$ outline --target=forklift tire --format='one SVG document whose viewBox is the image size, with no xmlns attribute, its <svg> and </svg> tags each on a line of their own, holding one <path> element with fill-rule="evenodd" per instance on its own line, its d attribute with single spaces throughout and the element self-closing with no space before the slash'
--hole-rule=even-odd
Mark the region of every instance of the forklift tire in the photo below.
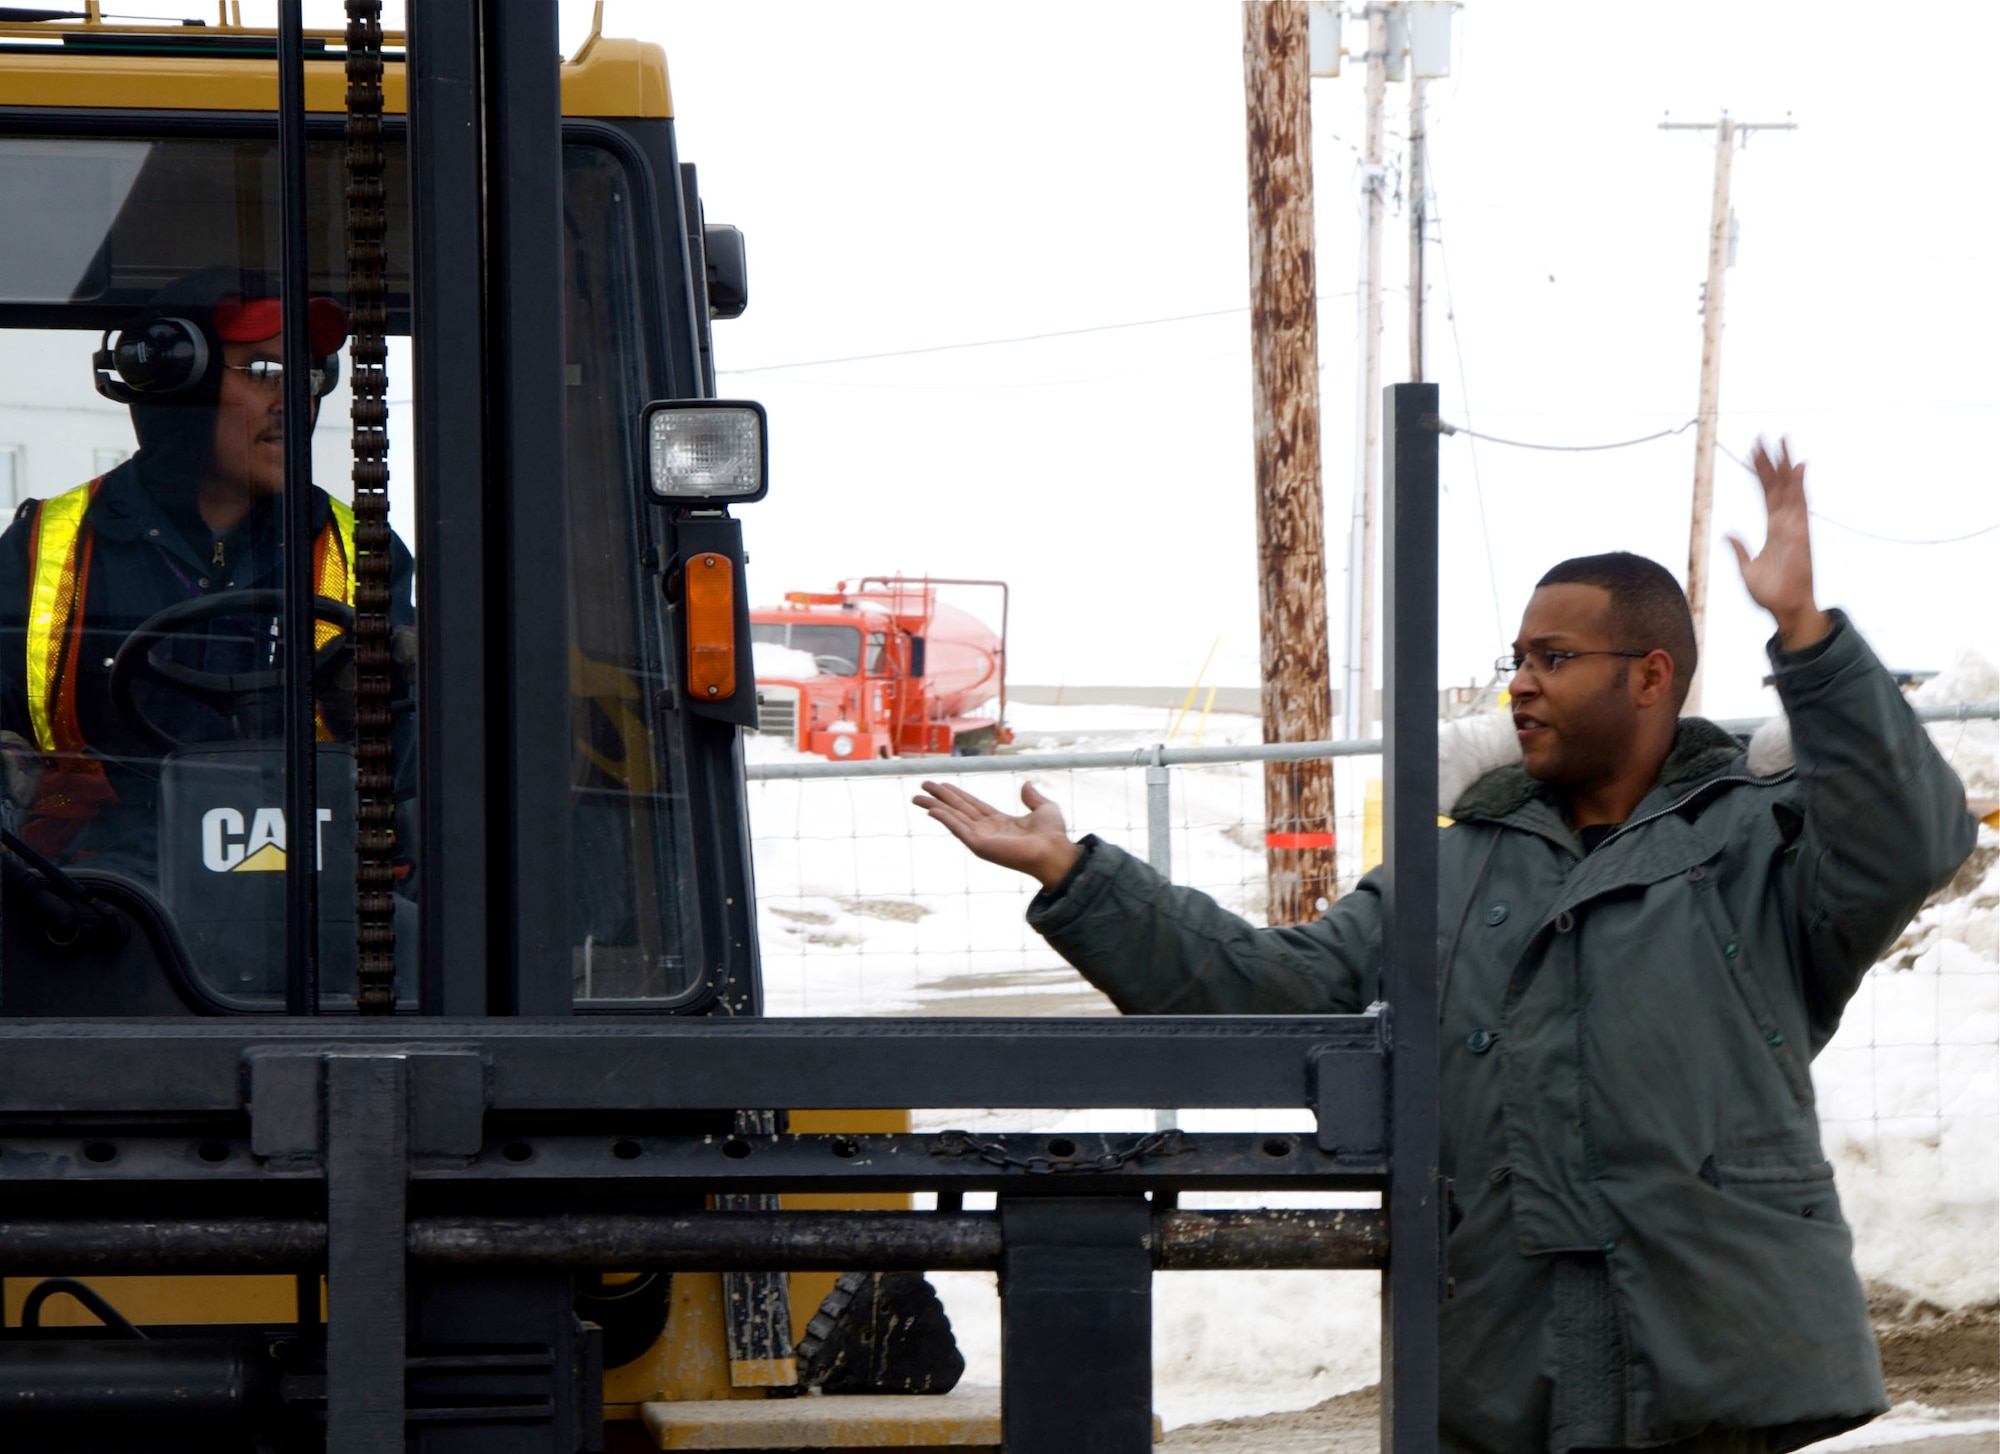
<svg viewBox="0 0 2000 1454">
<path fill-rule="evenodd" d="M 574 1307 L 577 1318 L 602 1328 L 603 1366 L 609 1370 L 631 1362 L 650 1349 L 665 1330 L 668 1319 L 672 1274 L 664 1272 L 648 1272 L 608 1285 L 602 1276 L 579 1279 Z"/>
<path fill-rule="evenodd" d="M 909 1272 L 843 1273 L 810 1322 L 797 1350 L 799 1387 L 827 1394 L 943 1394 L 954 1388 L 966 1366 L 954 1339 L 947 1314 L 934 1289 L 921 1274 Z"/>
</svg>

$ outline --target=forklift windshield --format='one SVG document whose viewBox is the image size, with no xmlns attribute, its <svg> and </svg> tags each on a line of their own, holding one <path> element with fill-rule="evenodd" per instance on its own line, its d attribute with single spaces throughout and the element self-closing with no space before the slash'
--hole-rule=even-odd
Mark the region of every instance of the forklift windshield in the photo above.
<svg viewBox="0 0 2000 1454">
<path fill-rule="evenodd" d="M 313 443 L 315 659 L 288 664 L 282 650 L 283 474 L 275 279 L 280 262 L 278 141 L 245 120 L 189 116 L 146 136 L 80 122 L 73 134 L 0 137 L 0 194 L 17 199 L 0 256 L 0 499 L 14 519 L 0 546 L 0 730 L 4 730 L 7 903 L 3 978 L 7 1013 L 47 1012 L 35 985 L 71 976 L 84 899 L 117 906 L 189 1010 L 274 1011 L 284 1006 L 287 826 L 280 698 L 297 670 L 314 675 L 322 1007 L 352 1007 L 355 988 L 353 523 L 348 426 L 350 361 L 323 327 L 347 304 L 341 145 L 317 133 L 308 148 L 308 268 L 318 405 Z M 668 389 L 645 343 L 663 269 L 642 263 L 639 209 L 652 189 L 629 150 L 599 136 L 563 146 L 564 337 L 540 345 L 565 350 L 567 475 L 547 484 L 568 496 L 571 962 L 577 1001 L 643 1007 L 686 1001 L 701 989 L 686 793 L 657 718 L 675 671 L 657 576 L 656 522 L 634 488 L 639 410 Z M 408 217 L 401 131 L 386 154 L 392 596 L 397 1000 L 414 1004 L 418 856 L 448 849 L 416 841 L 415 619 L 425 590 L 414 507 Z"/>
</svg>

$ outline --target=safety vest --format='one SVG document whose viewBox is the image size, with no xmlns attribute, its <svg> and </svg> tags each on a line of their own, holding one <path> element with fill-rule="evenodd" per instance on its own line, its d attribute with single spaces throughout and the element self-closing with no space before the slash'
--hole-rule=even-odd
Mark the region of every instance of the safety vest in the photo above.
<svg viewBox="0 0 2000 1454">
<path fill-rule="evenodd" d="M 102 476 L 41 504 L 33 520 L 30 542 L 31 582 L 26 645 L 26 688 L 35 745 L 45 753 L 79 754 L 86 746 L 77 715 L 75 674 L 70 668 L 80 652 L 86 602 L 96 533 L 85 526 L 85 517 L 102 481 Z M 353 607 L 354 513 L 349 505 L 329 497 L 330 517 L 314 542 L 315 593 Z M 314 641 L 316 651 L 340 634 L 338 626 L 315 620 Z M 322 741 L 330 737 L 322 721 L 318 733 Z"/>
</svg>

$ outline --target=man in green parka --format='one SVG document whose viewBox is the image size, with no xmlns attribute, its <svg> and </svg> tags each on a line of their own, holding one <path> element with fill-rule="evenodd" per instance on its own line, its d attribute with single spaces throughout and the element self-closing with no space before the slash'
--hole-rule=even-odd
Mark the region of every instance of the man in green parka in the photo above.
<svg viewBox="0 0 2000 1454">
<path fill-rule="evenodd" d="M 1458 798 L 1439 843 L 1442 1165 L 1454 1188 L 1448 1258 L 1454 1293 L 1441 1309 L 1443 1446 L 1509 1454 L 1671 1447 L 1711 1454 L 1777 1454 L 1863 1423 L 1887 1407 L 1879 1359 L 1815 1113 L 1810 1068 L 1867 968 L 1970 853 L 1974 831 L 1961 786 L 1857 631 L 1814 597 L 1803 466 L 1758 446 L 1754 461 L 1768 507 L 1767 542 L 1756 556 L 1732 538 L 1747 590 L 1778 626 L 1768 654 L 1789 720 L 1795 764 L 1752 766 L 1735 737 L 1679 711 L 1696 663 L 1689 608 L 1669 573 L 1623 553 L 1562 563 L 1534 591 L 1509 663 L 1518 764 L 1485 773 Z M 1025 816 L 1010 816 L 946 784 L 928 783 L 919 804 L 978 855 L 1039 879 L 1029 922 L 1126 1013 L 1356 1013 L 1377 997 L 1382 905 L 1373 875 L 1311 925 L 1260 930 L 1095 837 L 1072 843 L 1054 803 L 1024 788 Z"/>
</svg>

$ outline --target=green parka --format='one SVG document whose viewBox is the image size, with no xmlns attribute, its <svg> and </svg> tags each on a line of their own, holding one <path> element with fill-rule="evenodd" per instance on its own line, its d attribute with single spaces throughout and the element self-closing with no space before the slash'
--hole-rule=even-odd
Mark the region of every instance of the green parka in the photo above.
<svg viewBox="0 0 2000 1454">
<path fill-rule="evenodd" d="M 1800 653 L 1770 653 L 1794 740 L 1795 768 L 1754 777 L 1735 738 L 1699 718 L 1684 719 L 1658 783 L 1623 825 L 1587 854 L 1553 793 L 1516 766 L 1488 773 L 1461 796 L 1440 839 L 1442 1163 L 1459 1217 L 1448 1251 L 1454 1294 L 1442 1307 L 1442 1422 L 1448 1445 L 1525 1454 L 1549 1447 L 1544 1338 L 1556 1253 L 1602 1254 L 1616 1316 L 1626 1447 L 1650 1446 L 1723 1429 L 1768 1429 L 1774 1452 L 1856 1425 L 1886 1408 L 1880 1363 L 1818 1127 L 1809 1068 L 1866 970 L 1971 850 L 1974 830 L 1961 786 L 1858 633 L 1837 614 L 1833 633 Z M 1092 840 L 1074 872 L 1030 907 L 1030 923 L 1126 1013 L 1355 1013 L 1376 998 L 1383 911 L 1373 875 L 1308 926 L 1260 930 L 1111 846 Z"/>
</svg>

